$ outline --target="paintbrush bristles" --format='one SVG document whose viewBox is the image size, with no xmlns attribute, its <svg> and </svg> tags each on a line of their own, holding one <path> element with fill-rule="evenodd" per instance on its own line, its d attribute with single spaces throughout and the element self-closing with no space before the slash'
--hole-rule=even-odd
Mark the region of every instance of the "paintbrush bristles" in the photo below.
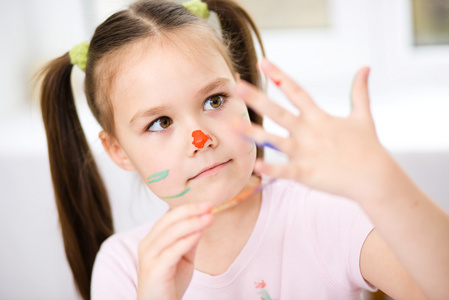
<svg viewBox="0 0 449 300">
<path fill-rule="evenodd" d="M 257 192 L 257 190 L 260 186 L 260 184 L 256 186 L 246 190 L 242 192 L 235 197 L 228 201 L 212 209 L 212 213 L 216 213 L 226 209 L 234 206 L 240 202 L 250 197 Z"/>
<path fill-rule="evenodd" d="M 269 185 L 275 181 L 275 179 L 271 179 L 271 180 L 264 184 L 259 184 L 242 192 L 235 197 L 228 201 L 212 209 L 212 213 L 214 214 L 224 210 L 232 207 L 258 193 L 264 188 Z"/>
<path fill-rule="evenodd" d="M 212 209 L 212 213 L 214 214 L 236 205 L 240 202 L 236 201 L 232 201 L 235 199 L 231 199 L 233 200 L 224 203 Z"/>
</svg>

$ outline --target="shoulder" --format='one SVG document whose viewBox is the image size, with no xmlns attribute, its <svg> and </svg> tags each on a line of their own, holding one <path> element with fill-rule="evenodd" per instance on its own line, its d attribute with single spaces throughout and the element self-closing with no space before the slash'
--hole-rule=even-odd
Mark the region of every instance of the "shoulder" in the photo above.
<svg viewBox="0 0 449 300">
<path fill-rule="evenodd" d="M 306 230 L 312 253 L 314 254 L 318 263 L 321 267 L 324 274 L 334 285 L 349 291 L 358 291 L 362 288 L 372 290 L 373 288 L 366 283 L 361 274 L 360 265 L 361 250 L 365 241 L 374 227 L 372 223 L 361 208 L 357 203 L 349 199 L 315 190 L 311 190 L 304 204 L 304 215 Z"/>
<path fill-rule="evenodd" d="M 113 260 L 117 262 L 126 260 L 129 262 L 137 263 L 137 250 L 139 245 L 141 241 L 151 230 L 157 220 L 153 220 L 155 221 L 148 222 L 131 230 L 114 234 L 105 240 L 102 244 L 96 257 L 96 261 L 109 260 L 109 261 Z"/>
<path fill-rule="evenodd" d="M 334 195 L 315 190 L 311 190 L 305 199 L 304 206 L 304 218 L 312 236 L 317 239 L 321 238 L 324 241 L 329 241 L 329 235 L 333 236 L 332 240 L 338 238 L 344 241 L 352 241 L 355 237 L 365 239 L 374 226 L 361 208 L 356 202 L 341 196 Z"/>
<path fill-rule="evenodd" d="M 302 270 L 298 274 L 304 271 L 305 266 L 309 266 L 311 273 L 316 272 L 324 282 L 345 294 L 358 294 L 362 288 L 370 288 L 363 279 L 361 275 L 359 262 L 362 247 L 373 226 L 363 211 L 356 202 L 343 197 L 312 189 L 295 181 L 279 179 L 264 189 L 264 201 L 267 200 L 266 206 L 269 207 L 269 230 L 273 230 L 273 236 L 270 236 L 271 242 L 276 234 L 272 228 L 282 229 L 284 246 L 292 255 L 288 258 L 289 264 L 301 266 Z"/>
<path fill-rule="evenodd" d="M 293 180 L 278 179 L 265 188 L 263 194 L 264 200 L 271 202 L 272 208 L 279 208 L 283 206 L 287 206 L 292 209 L 296 209 L 301 214 L 301 218 L 309 223 L 319 225 L 320 223 L 326 226 L 330 226 L 330 223 L 338 223 L 331 225 L 347 226 L 352 227 L 355 223 L 365 221 L 371 224 L 363 211 L 355 201 L 340 196 L 312 189 L 311 188 Z M 270 181 L 263 177 L 263 183 Z"/>
<path fill-rule="evenodd" d="M 325 217 L 333 217 L 333 219 L 339 219 L 341 215 L 348 217 L 355 217 L 364 215 L 364 212 L 356 202 L 347 198 L 332 194 L 316 190 L 310 190 L 307 197 L 305 201 L 305 208 L 309 214 L 317 215 L 317 217 L 321 215 Z"/>
<path fill-rule="evenodd" d="M 91 293 L 92 299 L 113 299 L 124 295 L 123 299 L 135 299 L 137 287 L 137 277 L 138 263 L 137 250 L 140 242 L 150 231 L 155 222 L 151 222 L 129 231 L 115 234 L 110 237 L 103 242 L 96 257 L 92 274 Z"/>
<path fill-rule="evenodd" d="M 131 230 L 124 232 L 116 233 L 111 236 L 104 241 L 101 246 L 99 253 L 106 253 L 127 252 L 131 253 L 137 249 L 138 245 L 143 238 L 147 235 L 153 226 L 155 222 L 150 222 L 142 225 Z"/>
<path fill-rule="evenodd" d="M 364 231 L 372 229 L 372 225 L 364 212 L 357 203 L 349 199 L 339 196 L 312 189 L 296 181 L 282 179 L 278 179 L 274 182 L 265 188 L 263 194 L 263 199 L 268 202 L 269 210 L 275 210 L 277 214 L 284 210 L 290 215 L 294 215 L 293 221 L 308 231 L 311 236 L 328 240 L 328 235 L 332 235 L 336 233 L 344 238 L 349 237 L 344 235 L 358 229 Z M 269 182 L 265 177 L 262 182 Z"/>
</svg>

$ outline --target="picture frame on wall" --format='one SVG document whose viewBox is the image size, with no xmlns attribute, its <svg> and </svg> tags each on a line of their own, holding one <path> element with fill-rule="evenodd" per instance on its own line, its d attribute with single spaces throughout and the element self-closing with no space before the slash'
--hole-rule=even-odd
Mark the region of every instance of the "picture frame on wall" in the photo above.
<svg viewBox="0 0 449 300">
<path fill-rule="evenodd" d="M 239 3 L 249 11 L 254 19 L 259 28 L 264 29 L 307 28 L 325 28 L 330 26 L 330 17 L 329 0 L 266 0 L 262 1 L 258 0 L 239 0 Z"/>
<path fill-rule="evenodd" d="M 449 45 L 449 1 L 445 0 L 411 0 L 412 17 L 413 27 L 413 45 L 418 47 L 423 46 Z"/>
</svg>

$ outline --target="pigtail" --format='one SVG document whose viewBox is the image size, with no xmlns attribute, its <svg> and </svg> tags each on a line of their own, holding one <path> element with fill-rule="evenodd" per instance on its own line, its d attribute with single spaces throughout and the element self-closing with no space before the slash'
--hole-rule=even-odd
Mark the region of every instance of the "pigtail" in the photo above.
<svg viewBox="0 0 449 300">
<path fill-rule="evenodd" d="M 102 242 L 113 233 L 113 225 L 111 211 L 107 193 L 84 134 L 77 114 L 70 82 L 70 78 L 72 67 L 68 53 L 49 63 L 40 73 L 40 77 L 43 77 L 41 95 L 41 109 L 46 132 L 51 173 L 66 255 L 73 274 L 76 285 L 83 299 L 90 299 L 90 286 L 92 269 L 95 257 Z"/>
<path fill-rule="evenodd" d="M 247 12 L 236 2 L 232 0 L 204 0 L 210 10 L 216 13 L 220 23 L 223 38 L 229 49 L 236 71 L 240 74 L 241 78 L 261 88 L 262 83 L 260 74 L 256 67 L 258 59 L 256 49 L 253 40 L 253 32 L 259 44 L 263 56 L 266 56 L 260 34 L 254 22 Z"/>
</svg>

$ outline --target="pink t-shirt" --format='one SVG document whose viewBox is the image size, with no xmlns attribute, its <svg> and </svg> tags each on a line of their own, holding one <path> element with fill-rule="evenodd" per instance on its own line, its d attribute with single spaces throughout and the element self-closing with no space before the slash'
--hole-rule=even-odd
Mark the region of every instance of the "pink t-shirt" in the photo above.
<svg viewBox="0 0 449 300">
<path fill-rule="evenodd" d="M 195 270 L 191 283 L 182 299 L 263 299 L 267 300 L 302 299 L 361 299 L 362 289 L 376 290 L 362 278 L 359 264 L 362 245 L 373 226 L 356 203 L 346 199 L 313 190 L 292 181 L 280 180 L 264 189 L 260 213 L 254 229 L 247 243 L 229 269 L 222 275 L 212 276 Z M 104 242 L 97 256 L 94 267 L 92 282 L 92 299 L 136 299 L 138 262 L 137 257 L 137 250 L 139 242 L 150 230 L 153 224 L 147 224 L 130 232 L 115 234 Z"/>
</svg>

